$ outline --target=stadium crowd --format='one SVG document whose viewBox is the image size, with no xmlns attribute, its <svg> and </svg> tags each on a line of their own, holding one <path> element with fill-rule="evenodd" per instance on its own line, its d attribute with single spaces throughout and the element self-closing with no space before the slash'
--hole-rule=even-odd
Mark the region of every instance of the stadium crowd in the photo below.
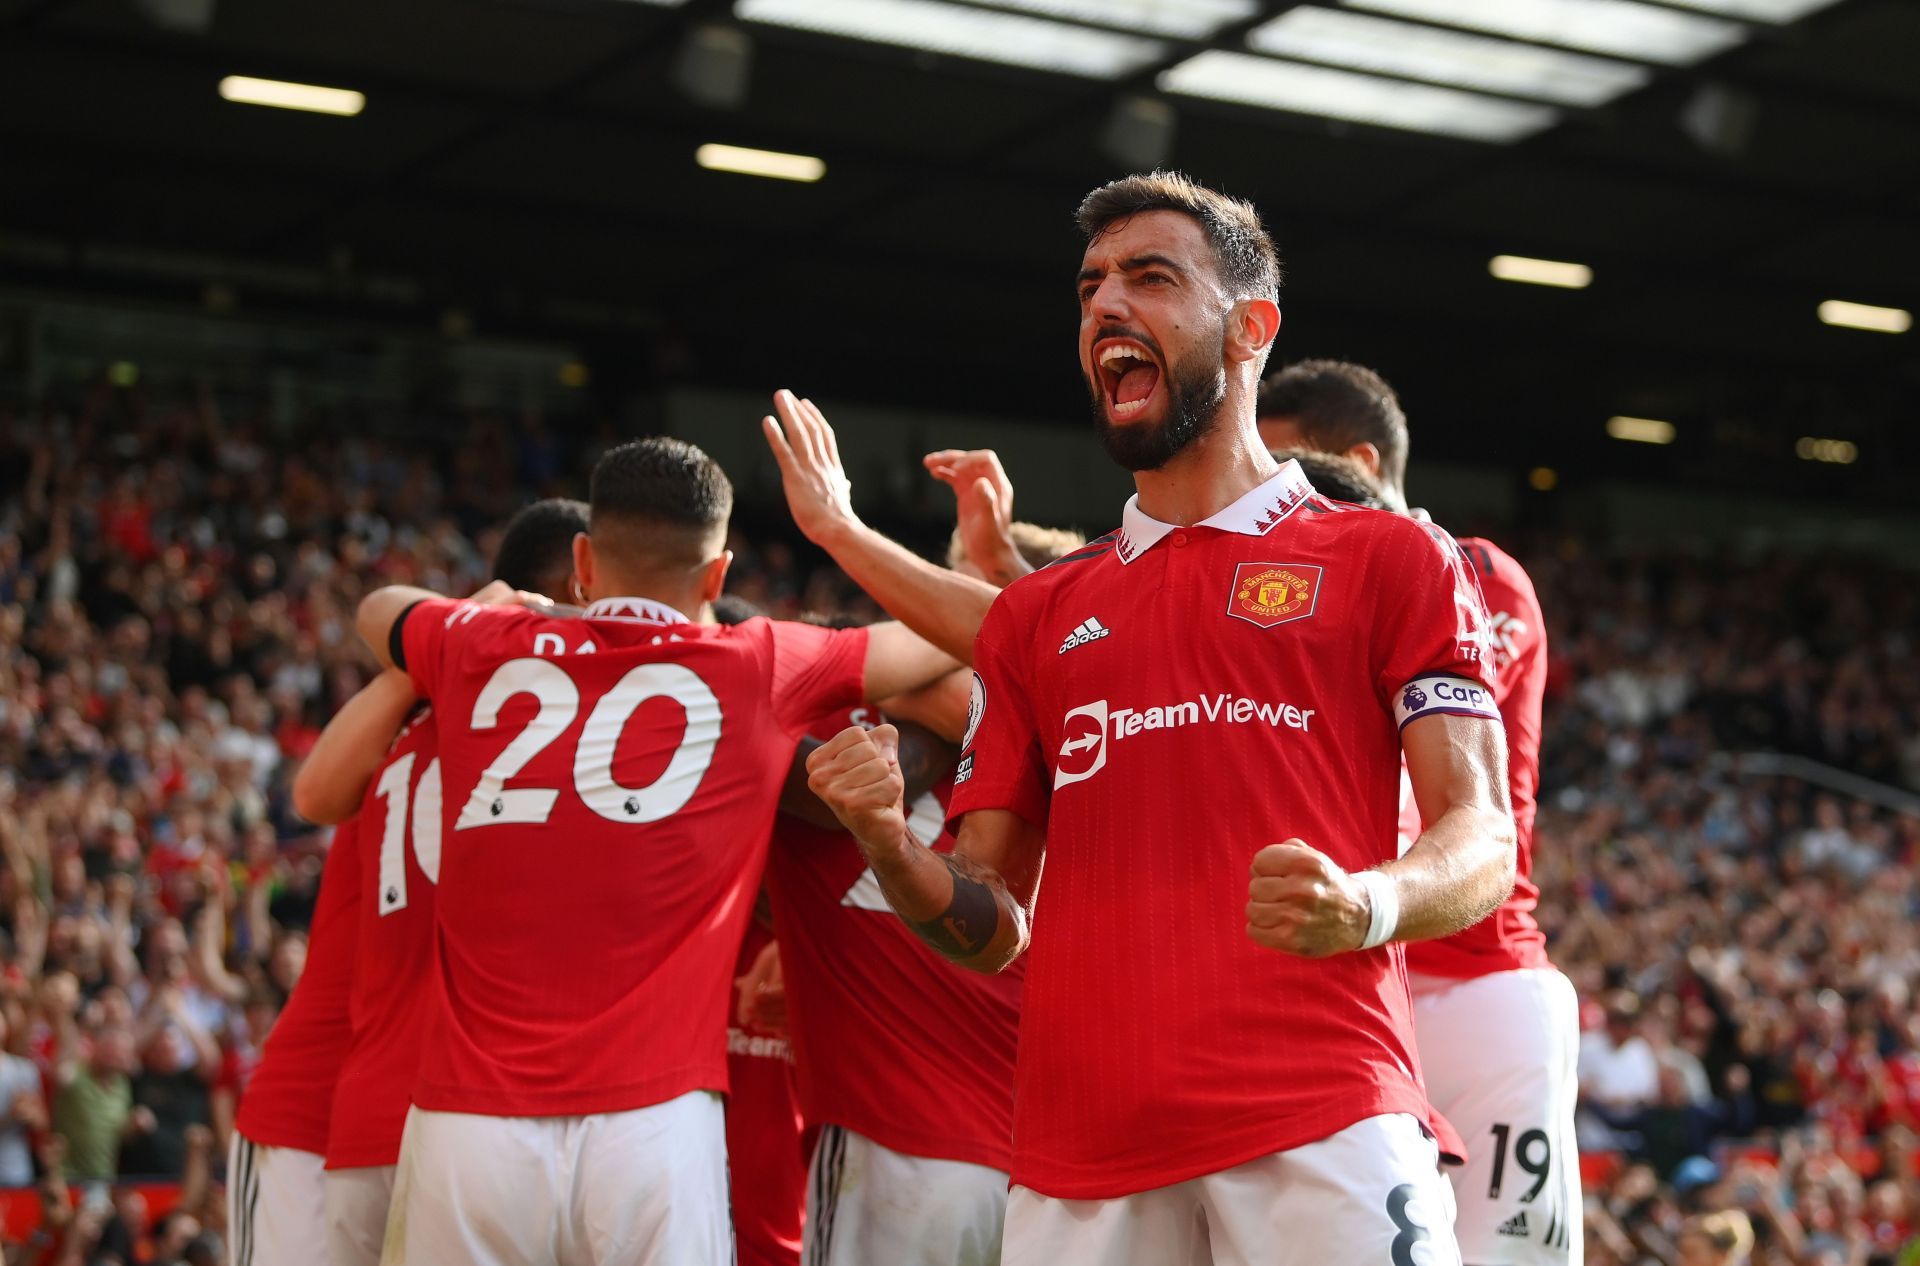
<svg viewBox="0 0 1920 1266">
<path fill-rule="evenodd" d="M 353 627 L 353 609 L 372 586 L 400 582 L 461 594 L 481 585 L 499 524 L 530 496 L 577 493 L 606 434 L 582 444 L 532 421 L 463 421 L 416 443 L 315 429 L 294 438 L 224 415 L 207 393 L 154 396 L 99 385 L 59 412 L 0 412 L 0 944 L 0 1183 L 42 1207 L 37 1241 L 7 1247 L 8 1261 L 220 1262 L 223 1190 L 214 1173 L 265 1034 L 299 978 L 327 837 L 294 814 L 288 787 L 327 717 L 373 673 Z M 1918 818 L 1780 776 L 1748 777 L 1722 753 L 1766 749 L 1794 753 L 1888 784 L 1920 789 L 1920 675 L 1910 638 L 1920 623 L 1920 587 L 1883 564 L 1825 558 L 1699 559 L 1676 552 L 1619 557 L 1549 538 L 1516 548 L 1537 582 L 1552 646 L 1537 860 L 1541 921 L 1584 1003 L 1582 1142 L 1589 1158 L 1588 1260 L 1610 1266 L 1655 1262 L 1844 1266 L 1920 1261 L 1920 1067 Z M 874 614 L 846 580 L 783 540 L 736 540 L 731 588 L 770 613 Z M 128 1178 L 179 1182 L 179 1204 L 156 1219 Z"/>
</svg>

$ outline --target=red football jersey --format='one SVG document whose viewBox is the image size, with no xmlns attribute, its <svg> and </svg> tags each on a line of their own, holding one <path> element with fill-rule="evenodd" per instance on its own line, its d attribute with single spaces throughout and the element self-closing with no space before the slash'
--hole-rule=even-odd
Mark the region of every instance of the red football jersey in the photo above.
<svg viewBox="0 0 1920 1266">
<path fill-rule="evenodd" d="M 362 887 L 357 924 L 358 952 L 350 1005 L 354 1036 L 336 1087 L 326 1156 L 329 1169 L 395 1165 L 417 1073 L 433 963 L 434 913 L 442 828 L 442 785 L 433 712 L 425 707 L 414 714 L 392 744 L 384 763 L 369 787 L 359 813 Z"/>
<path fill-rule="evenodd" d="M 891 910 L 851 835 L 779 816 L 767 874 L 787 988 L 789 1025 L 795 1049 L 802 1110 L 811 1126 L 840 1125 L 900 1154 L 978 1164 L 1005 1171 L 1011 1163 L 1013 1096 L 1023 961 L 994 977 L 956 969 L 924 945 Z M 943 830 L 950 780 L 909 807 L 915 837 L 941 851 L 950 851 L 955 840 Z M 877 724 L 878 714 L 859 708 L 822 719 L 812 732 L 824 740 L 853 724 Z"/>
<path fill-rule="evenodd" d="M 813 717 L 860 698 L 867 633 L 755 619 L 730 628 L 694 625 L 669 608 L 640 598 L 598 601 L 576 620 L 519 608 L 438 599 L 417 604 L 403 621 L 405 664 L 438 716 L 444 817 L 433 999 L 413 1102 L 426 1109 L 510 1116 L 580 1115 L 645 1107 L 697 1089 L 724 1090 L 727 987 L 758 884 L 775 807 L 795 743 Z"/>
<path fill-rule="evenodd" d="M 1485 920 L 1451 937 L 1408 944 L 1408 969 L 1421 974 L 1453 978 L 1472 978 L 1501 971 L 1550 966 L 1543 933 L 1534 918 L 1540 892 L 1530 878 L 1540 752 L 1542 703 L 1548 671 L 1548 657 L 1543 615 L 1533 586 L 1521 564 L 1489 541 L 1471 537 L 1458 542 L 1470 568 L 1478 579 L 1491 616 L 1490 651 L 1495 670 L 1494 685 L 1507 739 L 1510 796 L 1518 843 L 1517 880 L 1510 898 Z M 1404 797 L 1400 828 L 1403 848 L 1410 846 L 1422 830 L 1418 809 L 1410 794 Z"/>
<path fill-rule="evenodd" d="M 350 1041 L 349 993 L 356 960 L 355 924 L 360 896 L 360 866 L 357 818 L 337 825 L 326 860 L 309 935 L 306 963 L 292 997 L 268 1035 L 260 1061 L 240 1102 L 235 1127 L 253 1143 L 324 1154 L 327 1146 L 330 1106 L 337 1078 Z"/>
<path fill-rule="evenodd" d="M 1157 523 L 1129 501 L 1122 531 L 1017 582 L 995 603 L 978 638 L 974 738 L 959 767 L 953 810 L 1006 809 L 1045 829 L 1047 856 L 1037 905 L 1021 1024 L 1012 1181 L 1059 1198 L 1109 1198 L 1156 1188 L 1318 1140 L 1372 1115 L 1402 1112 L 1425 1118 L 1403 951 L 1397 944 L 1313 961 L 1261 948 L 1244 934 L 1250 859 L 1264 845 L 1298 836 L 1353 871 L 1396 856 L 1402 726 L 1440 710 L 1499 719 L 1481 677 L 1487 615 L 1452 539 L 1404 517 L 1322 499 L 1291 461 L 1271 480 L 1195 527 Z"/>
<path fill-rule="evenodd" d="M 730 990 L 727 1037 L 730 1090 L 727 1108 L 726 1135 L 737 1266 L 798 1266 L 802 1244 L 809 1153 L 804 1122 L 797 1101 L 793 1061 L 788 1039 L 755 1027 L 742 1028 L 737 1021 L 739 993 L 737 985 Z M 749 922 L 735 970 L 736 978 L 746 972 L 773 937 L 759 922 Z"/>
</svg>

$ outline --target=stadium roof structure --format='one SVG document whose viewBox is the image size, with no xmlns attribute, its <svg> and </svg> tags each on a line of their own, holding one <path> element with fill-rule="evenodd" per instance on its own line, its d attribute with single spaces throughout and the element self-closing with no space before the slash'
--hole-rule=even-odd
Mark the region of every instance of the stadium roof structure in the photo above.
<svg viewBox="0 0 1920 1266">
<path fill-rule="evenodd" d="M 1689 476 L 1750 467 L 1779 485 L 1885 490 L 1920 460 L 1911 404 L 1920 385 L 1920 333 L 1902 330 L 1920 303 L 1920 5 L 1908 0 L 743 0 L 0 0 L 0 281 L 17 288 L 138 294 L 252 312 L 307 310 L 434 325 L 451 309 L 480 330 L 553 333 L 595 350 L 595 379 L 644 382 L 664 365 L 727 385 L 815 384 L 823 392 L 1036 416 L 1083 410 L 1072 348 L 1073 205 L 1090 186 L 1161 161 L 1258 203 L 1289 264 L 1281 356 L 1338 355 L 1378 364 L 1407 396 L 1424 454 Z M 1669 421 L 1666 446 L 1610 440 L 1608 418 Z M 289 84 L 344 90 L 294 111 L 250 103 Z"/>
</svg>

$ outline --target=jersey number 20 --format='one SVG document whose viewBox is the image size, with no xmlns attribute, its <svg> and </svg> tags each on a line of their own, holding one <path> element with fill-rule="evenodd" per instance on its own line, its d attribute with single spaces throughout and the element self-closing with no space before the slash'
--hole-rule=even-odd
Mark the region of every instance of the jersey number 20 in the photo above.
<svg viewBox="0 0 1920 1266">
<path fill-rule="evenodd" d="M 573 764 L 574 789 L 586 807 L 608 821 L 637 824 L 658 821 L 678 812 L 692 798 L 712 761 L 722 725 L 721 707 L 714 693 L 696 673 L 680 664 L 648 663 L 630 670 L 594 704 L 576 745 Z M 532 694 L 539 706 L 534 717 L 488 766 L 466 800 L 454 827 L 457 831 L 511 823 L 546 823 L 560 794 L 559 788 L 503 787 L 572 725 L 583 703 L 578 684 L 554 662 L 539 658 L 520 658 L 501 665 L 477 696 L 470 724 L 475 731 L 495 729 L 506 701 L 520 694 Z M 615 751 L 624 728 L 642 704 L 657 697 L 675 700 L 686 710 L 685 733 L 663 772 L 649 785 L 634 787 L 622 786 L 612 775 Z"/>
</svg>

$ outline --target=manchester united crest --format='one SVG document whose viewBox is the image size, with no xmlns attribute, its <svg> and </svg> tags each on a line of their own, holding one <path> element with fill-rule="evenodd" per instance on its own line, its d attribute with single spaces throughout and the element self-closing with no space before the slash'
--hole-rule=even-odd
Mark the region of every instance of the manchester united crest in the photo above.
<svg viewBox="0 0 1920 1266">
<path fill-rule="evenodd" d="M 1286 563 L 1247 562 L 1236 566 L 1227 614 L 1265 628 L 1310 617 L 1314 612 L 1323 571 L 1320 566 Z"/>
</svg>

